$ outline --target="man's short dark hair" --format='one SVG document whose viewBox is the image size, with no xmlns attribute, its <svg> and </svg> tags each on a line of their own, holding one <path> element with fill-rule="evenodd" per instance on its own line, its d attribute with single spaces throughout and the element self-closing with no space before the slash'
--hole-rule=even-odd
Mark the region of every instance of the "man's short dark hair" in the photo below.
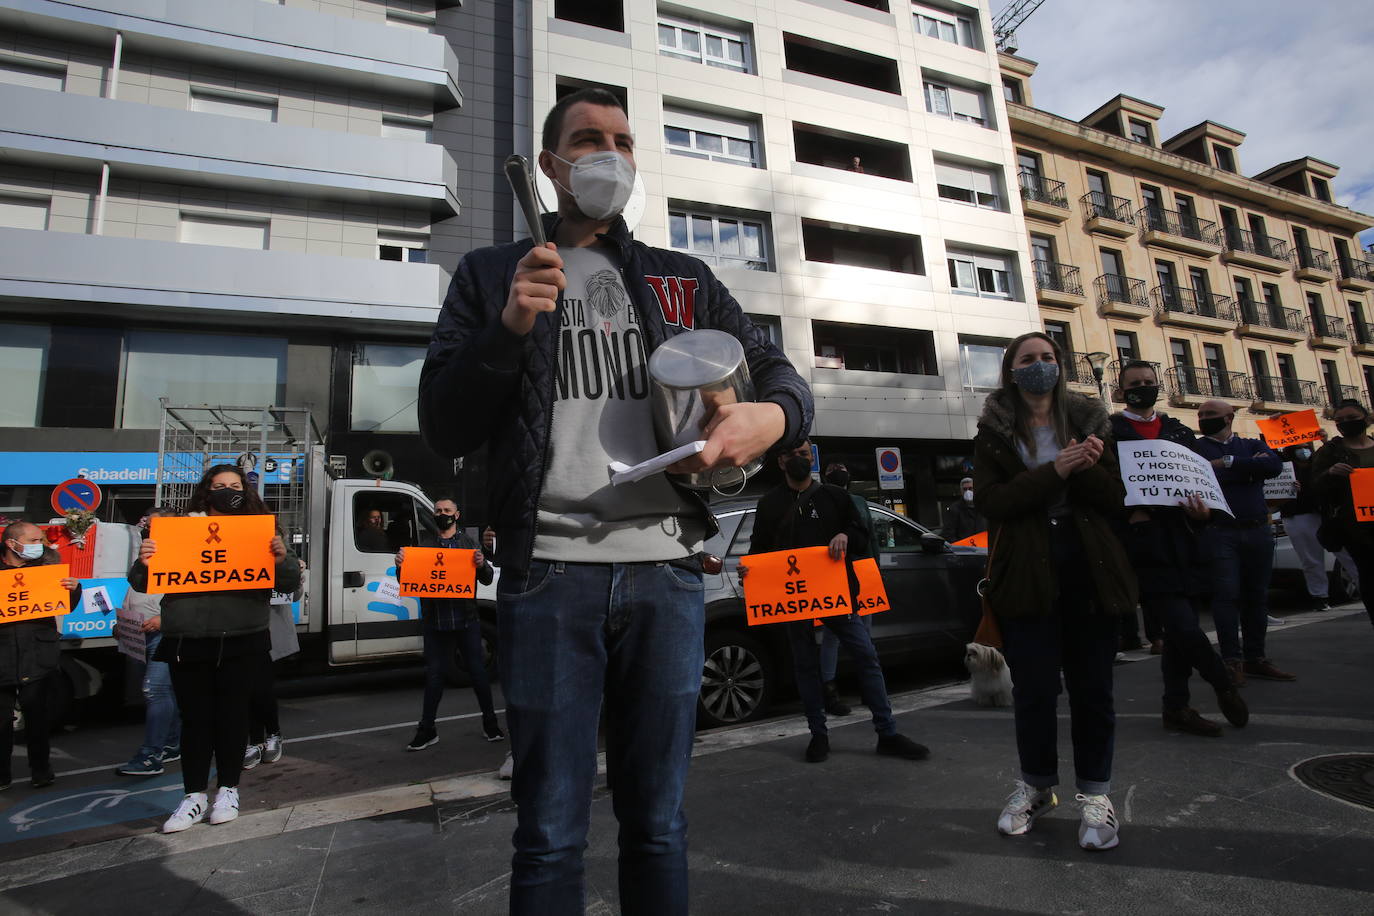
<svg viewBox="0 0 1374 916">
<path fill-rule="evenodd" d="M 437 506 L 438 503 L 442 501 L 447 501 L 453 503 L 456 509 L 458 506 L 457 500 L 452 495 L 446 494 L 440 494 L 433 498 L 433 504 Z"/>
<path fill-rule="evenodd" d="M 1142 369 L 1149 370 L 1158 383 L 1159 375 L 1157 367 L 1151 362 L 1139 359 L 1130 359 L 1123 363 L 1118 371 L 1117 376 L 1118 384 L 1128 371 Z"/>
<path fill-rule="evenodd" d="M 573 92 L 558 100 L 547 114 L 543 124 L 541 139 L 543 149 L 551 151 L 556 150 L 560 138 L 566 113 L 572 106 L 583 102 L 605 107 L 613 107 L 625 112 L 625 106 L 617 96 L 608 90 L 600 87 L 587 87 Z"/>
</svg>

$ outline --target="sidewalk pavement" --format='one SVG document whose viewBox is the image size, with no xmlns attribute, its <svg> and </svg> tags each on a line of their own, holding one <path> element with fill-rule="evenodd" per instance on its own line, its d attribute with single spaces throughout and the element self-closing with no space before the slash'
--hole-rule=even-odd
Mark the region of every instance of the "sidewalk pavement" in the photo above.
<svg viewBox="0 0 1374 916">
<path fill-rule="evenodd" d="M 700 735 L 688 790 L 692 911 L 697 914 L 828 913 L 1012 914 L 1045 913 L 1367 914 L 1374 911 L 1374 811 L 1317 793 L 1293 779 L 1290 768 L 1315 755 L 1374 751 L 1374 635 L 1362 610 L 1296 616 L 1270 631 L 1269 651 L 1279 665 L 1300 675 L 1297 683 L 1251 682 L 1244 692 L 1253 712 L 1250 727 L 1210 739 L 1167 733 L 1160 725 L 1158 665 L 1146 655 L 1117 668 L 1118 737 L 1113 798 L 1123 825 L 1120 848 L 1100 854 L 1078 849 L 1066 726 L 1061 729 L 1062 806 L 1023 838 L 1000 837 L 994 823 L 1016 770 L 1011 711 L 978 709 L 960 684 L 893 698 L 901 730 L 932 747 L 932 760 L 916 763 L 878 757 L 864 712 L 832 723 L 832 756 L 824 765 L 803 764 L 805 725 L 794 718 Z M 0 905 L 7 914 L 50 913 L 394 913 L 411 907 L 466 914 L 504 914 L 514 813 L 503 783 L 485 775 L 410 785 L 253 814 L 225 826 L 200 825 L 174 837 L 146 834 L 10 861 L 0 867 Z M 615 823 L 607 793 L 597 790 L 588 853 L 589 913 L 616 913 Z M 1194 703 L 1205 715 L 1220 720 L 1211 690 L 1195 680 Z"/>
</svg>

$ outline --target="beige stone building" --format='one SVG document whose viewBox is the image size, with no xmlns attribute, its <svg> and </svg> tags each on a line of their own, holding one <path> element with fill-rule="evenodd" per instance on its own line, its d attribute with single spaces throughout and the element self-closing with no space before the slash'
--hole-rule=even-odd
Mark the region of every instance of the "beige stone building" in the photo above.
<svg viewBox="0 0 1374 916">
<path fill-rule="evenodd" d="M 1257 435 L 1256 418 L 1312 407 L 1329 416 L 1331 404 L 1348 397 L 1370 403 L 1374 387 L 1374 267 L 1356 237 L 1374 218 L 1334 203 L 1331 186 L 1338 167 L 1310 157 L 1283 163 L 1245 177 L 1242 167 L 1244 133 L 1208 120 L 1165 140 L 1157 132 L 1162 107 L 1121 94 L 1077 122 L 1033 107 L 1030 80 L 1036 63 L 1003 53 L 1001 63 L 1039 309 L 1045 328 L 1072 356 L 1068 370 L 1071 384 L 1087 393 L 1097 389 L 1093 363 L 1103 370 L 1103 390 L 1113 401 L 1117 368 L 1128 358 L 1148 359 L 1161 370 L 1161 408 L 1196 428 L 1196 407 L 1207 398 L 1223 398 L 1237 407 L 1237 432 Z"/>
</svg>

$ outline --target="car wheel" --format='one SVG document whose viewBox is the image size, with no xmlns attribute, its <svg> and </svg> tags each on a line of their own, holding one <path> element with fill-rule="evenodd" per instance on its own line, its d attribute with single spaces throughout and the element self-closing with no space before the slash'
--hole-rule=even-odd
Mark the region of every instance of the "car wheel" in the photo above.
<svg viewBox="0 0 1374 916">
<path fill-rule="evenodd" d="M 736 630 L 723 629 L 708 632 L 705 643 L 705 656 L 698 710 L 698 725 L 704 728 L 746 722 L 761 717 L 771 704 L 776 684 L 776 667 L 765 645 L 753 636 Z"/>
</svg>

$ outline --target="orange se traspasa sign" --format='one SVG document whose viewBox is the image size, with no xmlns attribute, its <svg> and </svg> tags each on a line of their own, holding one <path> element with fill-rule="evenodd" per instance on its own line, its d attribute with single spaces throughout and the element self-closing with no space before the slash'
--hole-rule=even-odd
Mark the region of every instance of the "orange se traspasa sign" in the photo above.
<svg viewBox="0 0 1374 916">
<path fill-rule="evenodd" d="M 65 614 L 70 612 L 70 593 L 58 583 L 69 576 L 69 564 L 50 565 L 21 567 L 0 572 L 0 624 Z"/>
<path fill-rule="evenodd" d="M 405 547 L 402 567 L 397 571 L 401 597 L 454 598 L 475 598 L 476 570 L 474 559 L 475 551 L 462 549 Z"/>
<path fill-rule="evenodd" d="M 248 515 L 244 516 L 156 517 L 151 520 L 150 538 L 157 543 L 157 551 L 148 561 L 148 592 L 152 594 L 259 589 L 270 589 L 274 586 L 276 561 L 269 547 L 275 534 L 275 521 L 272 515 Z"/>
<path fill-rule="evenodd" d="M 1319 422 L 1313 409 L 1307 409 L 1270 418 L 1257 419 L 1256 422 L 1268 446 L 1273 449 L 1281 449 L 1290 446 L 1320 439 L 1322 434 Z"/>
<path fill-rule="evenodd" d="M 746 556 L 739 562 L 749 570 L 743 581 L 748 625 L 758 625 L 849 614 L 853 611 L 845 562 L 830 558 L 828 547 L 820 546 L 779 551 Z"/>
</svg>

